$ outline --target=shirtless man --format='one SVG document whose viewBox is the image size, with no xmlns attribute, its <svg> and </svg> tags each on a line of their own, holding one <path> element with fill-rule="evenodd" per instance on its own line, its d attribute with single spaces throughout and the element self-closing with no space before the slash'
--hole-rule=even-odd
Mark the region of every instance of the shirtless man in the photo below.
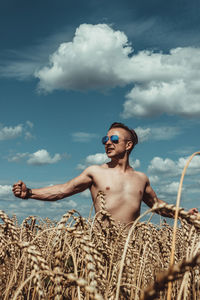
<svg viewBox="0 0 200 300">
<path fill-rule="evenodd" d="M 165 202 L 157 198 L 156 194 L 150 184 L 148 177 L 143 173 L 134 170 L 129 163 L 129 156 L 133 148 L 138 142 L 138 137 L 134 130 L 129 128 L 121 123 L 113 123 L 110 128 L 107 134 L 102 140 L 102 142 L 105 146 L 106 155 L 112 160 L 110 162 L 102 165 L 94 165 L 87 168 L 77 177 L 67 182 L 66 183 L 38 189 L 28 189 L 24 182 L 20 181 L 13 185 L 13 192 L 15 196 L 24 199 L 29 199 L 27 198 L 49 201 L 54 201 L 65 198 L 84 191 L 89 188 L 91 193 L 96 213 L 100 210 L 100 203 L 96 197 L 99 190 L 106 194 L 106 209 L 111 215 L 113 219 L 122 223 L 127 224 L 135 220 L 140 214 L 141 201 L 144 201 L 149 207 L 153 206 L 155 202 L 161 203 L 165 203 Z M 194 208 L 189 211 L 190 214 L 194 214 L 198 213 L 198 209 Z M 163 216 L 173 217 L 170 214 L 162 213 Z"/>
</svg>

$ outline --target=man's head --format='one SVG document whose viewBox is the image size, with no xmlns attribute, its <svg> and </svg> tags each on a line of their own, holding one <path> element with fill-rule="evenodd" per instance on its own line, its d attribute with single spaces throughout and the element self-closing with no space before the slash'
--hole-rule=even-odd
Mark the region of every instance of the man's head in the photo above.
<svg viewBox="0 0 200 300">
<path fill-rule="evenodd" d="M 108 131 L 107 136 L 104 140 L 102 138 L 102 141 L 105 145 L 106 152 L 109 157 L 114 156 L 121 153 L 122 154 L 126 152 L 130 154 L 135 145 L 138 143 L 138 138 L 136 132 L 132 129 L 131 129 L 122 123 L 114 122 L 110 127 Z"/>
</svg>

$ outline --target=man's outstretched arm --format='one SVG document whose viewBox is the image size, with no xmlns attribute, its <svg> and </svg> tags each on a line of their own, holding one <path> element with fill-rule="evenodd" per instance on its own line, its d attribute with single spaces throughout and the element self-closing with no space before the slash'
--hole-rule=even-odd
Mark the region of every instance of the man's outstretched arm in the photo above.
<svg viewBox="0 0 200 300">
<path fill-rule="evenodd" d="M 155 192 L 152 188 L 149 181 L 148 181 L 146 185 L 146 186 L 143 197 L 143 200 L 151 209 L 155 203 L 162 204 L 168 204 L 162 200 L 158 198 Z M 174 218 L 174 213 L 169 211 L 163 207 L 161 212 L 158 214 L 160 214 L 164 217 Z M 198 209 L 197 208 L 193 208 L 188 211 L 189 214 L 196 214 L 198 213 Z"/>
<path fill-rule="evenodd" d="M 90 170 L 91 172 L 91 166 L 84 171 L 77 177 L 65 183 L 47 187 L 36 189 L 32 189 L 28 188 L 24 182 L 20 181 L 19 181 L 13 185 L 13 192 L 16 197 L 24 199 L 28 199 L 28 198 L 47 201 L 54 201 L 59 200 L 77 193 L 79 193 L 85 190 L 90 187 L 93 181 L 93 179 Z"/>
</svg>

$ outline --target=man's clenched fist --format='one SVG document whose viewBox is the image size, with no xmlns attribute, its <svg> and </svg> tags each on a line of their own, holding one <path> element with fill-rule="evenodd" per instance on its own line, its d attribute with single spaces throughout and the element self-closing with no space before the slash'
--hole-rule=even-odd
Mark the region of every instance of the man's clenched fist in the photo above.
<svg viewBox="0 0 200 300">
<path fill-rule="evenodd" d="M 29 193 L 29 189 L 27 188 L 25 183 L 20 180 L 21 181 L 19 181 L 13 185 L 13 189 L 12 189 L 15 196 L 19 198 L 26 199 L 28 199 Z"/>
</svg>

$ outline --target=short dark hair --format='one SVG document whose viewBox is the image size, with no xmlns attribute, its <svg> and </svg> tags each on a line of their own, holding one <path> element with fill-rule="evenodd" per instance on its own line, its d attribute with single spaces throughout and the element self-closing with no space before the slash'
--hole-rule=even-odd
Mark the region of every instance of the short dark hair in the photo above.
<svg viewBox="0 0 200 300">
<path fill-rule="evenodd" d="M 118 122 L 113 122 L 115 123 L 112 123 L 109 129 L 109 130 L 113 128 L 121 128 L 125 130 L 130 133 L 131 139 L 132 143 L 133 141 L 133 146 L 130 151 L 131 152 L 133 148 L 134 148 L 137 143 L 138 145 L 138 137 L 134 129 L 132 129 L 122 123 Z"/>
</svg>

